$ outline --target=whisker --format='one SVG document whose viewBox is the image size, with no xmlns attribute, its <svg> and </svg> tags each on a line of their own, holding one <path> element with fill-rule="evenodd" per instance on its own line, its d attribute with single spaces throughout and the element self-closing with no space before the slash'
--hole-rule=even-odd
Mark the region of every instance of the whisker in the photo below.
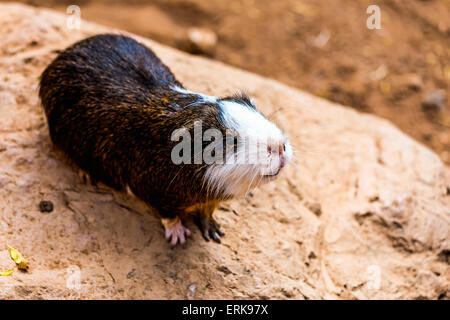
<svg viewBox="0 0 450 320">
<path fill-rule="evenodd" d="M 252 167 L 248 167 L 244 173 L 243 175 L 242 173 L 236 182 L 235 185 L 238 185 L 244 178 L 244 176 L 245 178 L 252 169 L 253 171 L 253 168 Z"/>
<path fill-rule="evenodd" d="M 300 157 L 298 156 L 293 154 L 292 157 L 292 159 L 301 161 L 305 161 L 306 163 L 306 159 L 302 157 Z"/>
<path fill-rule="evenodd" d="M 263 174 L 262 176 L 261 174 L 258 182 L 256 186 L 257 187 L 259 187 L 263 178 Z"/>
<path fill-rule="evenodd" d="M 295 167 L 300 170 L 301 169 L 296 163 L 292 161 L 291 164 L 295 166 L 293 167 Z"/>
<path fill-rule="evenodd" d="M 273 120 L 271 118 L 277 113 L 283 109 L 283 107 L 279 107 L 279 108 L 275 110 L 268 115 L 267 114 L 267 119 L 269 120 Z"/>
<path fill-rule="evenodd" d="M 253 177 L 250 182 L 246 192 L 245 195 L 246 197 L 252 185 L 254 180 L 258 174 L 259 172 L 258 170 L 254 170 L 254 174 Z"/>
<path fill-rule="evenodd" d="M 314 154 L 318 155 L 322 155 L 327 154 L 326 152 L 314 150 L 310 150 L 295 146 L 296 145 L 292 145 L 293 148 L 292 149 L 293 152 L 298 152 Z"/>
</svg>

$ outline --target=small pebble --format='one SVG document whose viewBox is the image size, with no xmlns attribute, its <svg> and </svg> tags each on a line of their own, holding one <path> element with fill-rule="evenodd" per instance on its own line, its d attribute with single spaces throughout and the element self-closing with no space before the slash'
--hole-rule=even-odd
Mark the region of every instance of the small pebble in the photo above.
<svg viewBox="0 0 450 320">
<path fill-rule="evenodd" d="M 204 28 L 190 28 L 187 33 L 188 39 L 191 47 L 190 50 L 193 53 L 201 53 L 209 55 L 213 55 L 217 44 L 217 36 L 214 31 Z"/>
<path fill-rule="evenodd" d="M 443 109 L 446 105 L 446 98 L 445 93 L 441 90 L 432 90 L 426 94 L 422 101 L 422 109 L 425 111 L 439 111 Z"/>
<path fill-rule="evenodd" d="M 317 216 L 320 216 L 322 213 L 321 204 L 316 202 L 306 202 L 305 205 L 307 208 Z"/>
<path fill-rule="evenodd" d="M 40 212 L 45 213 L 45 212 L 49 213 L 53 211 L 54 207 L 53 203 L 50 201 L 46 201 L 44 200 L 39 203 Z"/>
<path fill-rule="evenodd" d="M 196 284 L 194 283 L 190 285 L 189 284 L 188 290 L 186 296 L 187 299 L 190 300 L 194 299 L 196 288 Z"/>
</svg>

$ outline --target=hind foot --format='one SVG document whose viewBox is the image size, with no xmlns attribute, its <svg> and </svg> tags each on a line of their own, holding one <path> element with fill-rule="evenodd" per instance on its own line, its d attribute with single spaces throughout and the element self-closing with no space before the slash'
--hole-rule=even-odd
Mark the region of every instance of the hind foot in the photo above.
<svg viewBox="0 0 450 320">
<path fill-rule="evenodd" d="M 161 220 L 163 225 L 165 229 L 165 236 L 166 240 L 170 242 L 172 246 L 176 246 L 179 242 L 182 246 L 186 241 L 186 237 L 191 237 L 191 231 L 182 224 L 181 220 L 177 217 L 171 219 L 161 218 Z"/>
</svg>

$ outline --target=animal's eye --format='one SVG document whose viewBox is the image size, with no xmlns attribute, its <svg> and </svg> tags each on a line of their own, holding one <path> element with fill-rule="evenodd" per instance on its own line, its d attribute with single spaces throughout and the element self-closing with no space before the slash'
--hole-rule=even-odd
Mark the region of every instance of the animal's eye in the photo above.
<svg viewBox="0 0 450 320">
<path fill-rule="evenodd" d="M 287 145 L 283 144 L 283 151 L 286 151 L 286 146 Z"/>
</svg>

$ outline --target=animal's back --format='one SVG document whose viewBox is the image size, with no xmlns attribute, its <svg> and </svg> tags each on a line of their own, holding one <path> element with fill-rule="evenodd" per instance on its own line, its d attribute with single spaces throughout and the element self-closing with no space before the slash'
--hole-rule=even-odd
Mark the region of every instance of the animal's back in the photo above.
<svg viewBox="0 0 450 320">
<path fill-rule="evenodd" d="M 161 91 L 166 91 L 169 86 L 181 86 L 170 71 L 151 50 L 132 39 L 121 35 L 106 34 L 88 38 L 79 42 L 62 52 L 47 68 L 42 74 L 39 93 L 47 116 L 52 142 L 71 157 L 80 168 L 90 173 L 95 180 L 100 180 L 113 187 L 120 189 L 124 187 L 123 183 L 128 177 L 127 163 L 133 163 L 132 158 L 138 151 L 136 147 L 145 148 L 157 134 L 152 135 L 152 122 L 160 124 L 162 112 L 158 109 L 159 103 L 148 103 L 159 97 Z"/>
<path fill-rule="evenodd" d="M 41 89 L 40 94 L 45 101 L 53 98 L 53 100 L 64 98 L 73 100 L 67 102 L 72 103 L 81 98 L 87 98 L 86 95 L 101 94 L 103 100 L 111 97 L 116 100 L 119 95 L 123 95 L 125 102 L 128 95 L 134 103 L 140 100 L 144 102 L 151 97 L 151 90 L 172 85 L 180 85 L 171 72 L 151 50 L 132 39 L 121 35 L 103 34 L 85 39 L 66 49 L 49 65 L 42 75 L 41 80 Z M 42 91 L 42 86 L 55 85 L 55 90 L 51 91 L 52 97 Z M 74 92 L 79 96 L 70 96 Z M 57 80 L 61 83 L 51 82 Z"/>
</svg>

